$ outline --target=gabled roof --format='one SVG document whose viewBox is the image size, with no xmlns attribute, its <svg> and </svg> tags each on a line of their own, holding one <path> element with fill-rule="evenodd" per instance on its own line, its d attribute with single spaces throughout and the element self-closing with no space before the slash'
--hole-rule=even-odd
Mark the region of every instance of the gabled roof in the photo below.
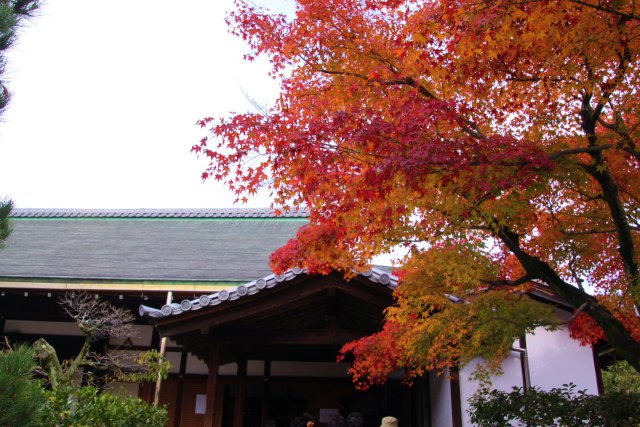
<svg viewBox="0 0 640 427">
<path fill-rule="evenodd" d="M 169 337 L 176 343 L 202 359 L 207 360 L 210 343 L 216 341 L 222 344 L 221 364 L 238 358 L 280 360 L 313 360 L 334 361 L 338 350 L 344 343 L 381 330 L 385 310 L 393 301 L 392 293 L 397 284 L 397 278 L 383 271 L 375 268 L 348 280 L 337 271 L 326 275 L 309 275 L 304 270 L 296 269 L 279 276 L 269 275 L 233 288 L 163 306 L 160 310 L 140 305 L 140 315 L 151 317 L 161 336 Z"/>
<path fill-rule="evenodd" d="M 0 279 L 21 280 L 116 280 L 149 281 L 199 281 L 233 283 L 243 283 L 271 273 L 268 267 L 268 255 L 293 237 L 300 226 L 306 223 L 307 211 L 285 212 L 278 218 L 272 209 L 152 209 L 118 210 L 42 209 L 16 209 L 12 215 L 14 231 L 0 251 Z"/>
<path fill-rule="evenodd" d="M 157 309 L 141 305 L 139 311 L 140 316 L 147 316 L 153 318 L 160 318 L 178 315 L 188 311 L 195 311 L 208 306 L 214 306 L 229 301 L 234 301 L 240 298 L 253 295 L 265 289 L 269 289 L 294 279 L 307 273 L 304 269 L 295 268 L 281 275 L 272 274 L 235 287 L 200 296 L 199 298 L 190 300 L 186 299 L 178 303 L 166 304 L 161 309 Z M 359 275 L 373 282 L 379 284 L 392 290 L 398 285 L 398 278 L 383 270 L 375 267 Z"/>
</svg>

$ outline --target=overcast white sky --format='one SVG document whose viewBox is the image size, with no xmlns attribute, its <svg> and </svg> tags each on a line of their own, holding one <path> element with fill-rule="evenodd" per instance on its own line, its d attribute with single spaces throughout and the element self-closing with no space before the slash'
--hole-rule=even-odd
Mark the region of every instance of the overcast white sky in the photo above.
<svg viewBox="0 0 640 427">
<path fill-rule="evenodd" d="M 206 207 L 230 207 L 234 198 L 226 189 L 212 182 L 202 183 L 199 175 L 207 164 L 190 153 L 190 147 L 205 134 L 194 124 L 200 118 L 250 110 L 252 106 L 243 95 L 243 91 L 262 104 L 271 104 L 277 95 L 278 84 L 267 78 L 267 62 L 246 63 L 241 58 L 249 50 L 242 41 L 229 35 L 224 20 L 225 13 L 233 7 L 232 0 L 191 0 L 183 2 L 156 0 L 47 0 L 36 18 L 21 30 L 16 46 L 9 52 L 6 76 L 13 98 L 0 123 L 0 196 L 12 197 L 17 207 L 118 208 Z M 268 199 L 263 196 L 250 201 L 248 207 L 268 207 Z"/>
</svg>

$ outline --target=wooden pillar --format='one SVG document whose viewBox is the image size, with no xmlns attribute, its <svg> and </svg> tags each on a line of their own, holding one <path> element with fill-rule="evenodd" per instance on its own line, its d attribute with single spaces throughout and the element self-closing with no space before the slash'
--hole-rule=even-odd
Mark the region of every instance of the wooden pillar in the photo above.
<svg viewBox="0 0 640 427">
<path fill-rule="evenodd" d="M 220 357 L 220 342 L 214 341 L 210 343 L 208 366 L 208 372 L 206 392 L 206 408 L 204 420 L 204 427 L 214 427 L 214 413 L 216 406 L 216 392 L 218 380 L 218 372 Z"/>
<path fill-rule="evenodd" d="M 529 368 L 529 363 L 527 350 L 527 346 L 526 335 L 524 335 L 519 338 L 519 351 L 520 355 L 521 369 L 523 381 L 523 387 L 524 391 L 528 391 L 531 386 Z"/>
<path fill-rule="evenodd" d="M 181 354 L 178 381 L 176 396 L 175 400 L 174 423 L 174 427 L 180 427 L 183 400 L 185 376 L 186 372 L 187 352 L 185 349 L 182 349 Z"/>
<path fill-rule="evenodd" d="M 141 393 L 139 393 L 139 397 L 147 403 L 152 404 L 155 391 L 154 384 L 148 382 L 146 387 L 141 387 Z M 160 336 L 158 331 L 154 326 L 153 330 L 150 345 L 150 349 L 160 350 Z"/>
<path fill-rule="evenodd" d="M 243 427 L 244 419 L 246 390 L 247 368 L 247 359 L 242 359 L 237 362 L 237 385 L 234 409 L 233 427 Z"/>
<path fill-rule="evenodd" d="M 595 373 L 596 377 L 598 394 L 600 395 L 604 394 L 604 388 L 602 376 L 602 370 L 599 356 L 596 348 L 592 346 L 592 350 L 594 365 Z"/>
<path fill-rule="evenodd" d="M 450 370 L 450 389 L 451 395 L 452 417 L 452 421 L 453 427 L 461 427 L 462 425 L 461 393 L 460 386 L 459 369 L 456 367 L 452 367 Z"/>
<path fill-rule="evenodd" d="M 417 425 L 416 421 L 413 415 L 413 409 L 412 400 L 415 396 L 414 392 L 415 388 L 411 388 L 403 385 L 402 390 L 402 400 L 403 398 L 402 407 L 402 415 L 403 425 Z"/>
<path fill-rule="evenodd" d="M 271 360 L 264 360 L 263 381 L 262 393 L 261 416 L 261 426 L 265 426 L 268 420 L 269 414 L 269 404 L 270 385 L 271 365 Z"/>
<path fill-rule="evenodd" d="M 156 380 L 154 394 L 153 403 L 154 407 L 158 407 L 160 402 L 161 389 L 163 380 L 162 375 L 159 371 Z M 167 342 L 168 340 L 166 336 L 160 339 L 159 353 L 161 357 L 165 357 Z M 172 294 L 173 294 L 170 290 L 167 294 L 166 303 L 167 305 L 171 304 L 172 300 Z"/>
</svg>

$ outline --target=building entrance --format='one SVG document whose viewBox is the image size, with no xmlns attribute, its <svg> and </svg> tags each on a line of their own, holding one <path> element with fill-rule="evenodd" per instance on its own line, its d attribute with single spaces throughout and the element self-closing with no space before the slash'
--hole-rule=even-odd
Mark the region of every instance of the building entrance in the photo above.
<svg viewBox="0 0 640 427">
<path fill-rule="evenodd" d="M 305 412 L 313 414 L 317 421 L 316 426 L 325 427 L 341 426 L 340 419 L 346 419 L 348 414 L 355 411 L 363 415 L 366 427 L 378 427 L 382 416 L 391 415 L 401 418 L 406 406 L 404 401 L 408 390 L 401 385 L 399 381 L 391 381 L 383 387 L 377 387 L 365 392 L 356 391 L 348 379 L 326 379 L 316 378 L 308 379 L 296 378 L 292 379 L 272 378 L 267 385 L 254 381 L 248 382 L 246 388 L 244 422 L 244 427 L 263 427 L 264 420 L 273 420 L 278 427 L 288 427 L 294 418 L 302 416 Z M 235 383 L 224 384 L 224 396 L 222 422 L 222 427 L 231 427 L 233 422 L 235 399 L 237 389 Z M 268 386 L 268 399 L 263 397 Z"/>
</svg>

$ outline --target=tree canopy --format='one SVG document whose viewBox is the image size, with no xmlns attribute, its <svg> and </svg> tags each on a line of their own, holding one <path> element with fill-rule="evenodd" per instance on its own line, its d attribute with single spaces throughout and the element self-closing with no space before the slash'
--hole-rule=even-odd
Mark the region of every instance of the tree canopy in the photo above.
<svg viewBox="0 0 640 427">
<path fill-rule="evenodd" d="M 232 31 L 250 44 L 249 61 L 261 54 L 270 60 L 273 78 L 281 79 L 281 92 L 275 104 L 265 111 L 204 119 L 198 123 L 210 133 L 192 148 L 211 161 L 202 178 L 223 181 L 244 201 L 263 186 L 270 190 L 276 206 L 308 206 L 310 221 L 290 242 L 271 256 L 276 272 L 300 265 L 312 272 L 365 270 L 373 256 L 403 245 L 406 250 L 395 304 L 389 311 L 382 332 L 344 347 L 355 356 L 352 372 L 364 386 L 379 381 L 397 367 L 407 367 L 413 373 L 460 364 L 481 355 L 497 363 L 518 336 L 539 326 L 556 327 L 551 310 L 532 303 L 525 295 L 533 285 L 548 288 L 576 309 L 570 331 L 586 345 L 605 338 L 636 370 L 640 370 L 639 274 L 637 251 L 640 204 L 639 81 L 640 18 L 635 0 L 417 0 L 297 0 L 294 15 L 275 14 L 239 0 L 228 19 Z"/>
</svg>

